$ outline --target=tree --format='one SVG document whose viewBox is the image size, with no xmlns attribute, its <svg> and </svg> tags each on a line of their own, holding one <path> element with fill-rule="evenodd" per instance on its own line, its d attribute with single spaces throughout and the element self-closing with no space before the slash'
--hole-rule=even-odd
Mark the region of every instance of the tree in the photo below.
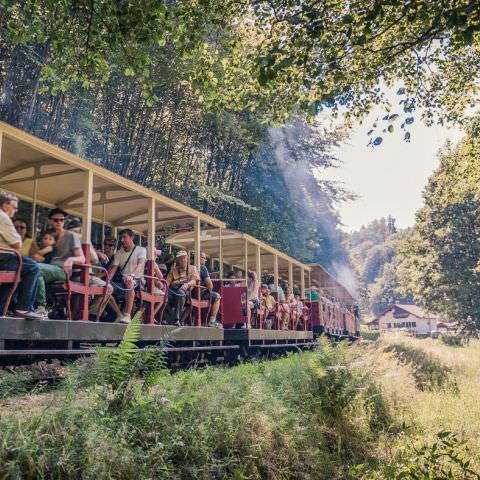
<svg viewBox="0 0 480 480">
<path fill-rule="evenodd" d="M 203 104 L 238 111 L 261 111 L 266 121 L 284 121 L 292 111 L 301 108 L 312 116 L 325 107 L 347 107 L 351 116 L 362 116 L 375 104 L 386 101 L 381 86 L 401 83 L 401 114 L 407 123 L 413 121 L 412 112 L 422 106 L 426 122 L 452 120 L 463 117 L 466 107 L 474 105 L 478 95 L 480 6 L 476 0 L 358 0 L 351 2 L 343 0 L 257 0 L 241 2 L 235 0 L 175 1 L 142 0 L 136 1 L 96 0 L 0 0 L 0 21 L 6 41 L 25 48 L 37 62 L 42 84 L 55 92 L 65 92 L 72 84 L 91 89 L 109 79 L 114 71 L 120 70 L 138 83 L 148 104 L 156 103 L 161 84 L 152 72 L 162 64 L 162 52 L 173 50 L 185 70 L 182 80 Z M 386 114 L 386 131 L 390 131 L 400 112 Z"/>
<path fill-rule="evenodd" d="M 480 141 L 478 135 L 478 121 L 471 126 L 467 138 L 455 148 L 448 146 L 441 152 L 439 169 L 432 175 L 424 192 L 424 206 L 417 214 L 416 222 L 413 235 L 406 243 L 402 251 L 403 259 L 400 266 L 400 278 L 403 291 L 410 293 L 429 310 L 461 323 L 467 331 L 476 332 L 480 326 L 480 298 L 478 294 L 480 286 L 480 167 L 478 161 L 480 150 Z"/>
</svg>

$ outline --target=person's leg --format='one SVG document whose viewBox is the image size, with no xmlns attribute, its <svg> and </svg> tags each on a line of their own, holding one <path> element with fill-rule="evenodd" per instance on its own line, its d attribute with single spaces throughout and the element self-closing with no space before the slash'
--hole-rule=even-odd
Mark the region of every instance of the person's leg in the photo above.
<svg viewBox="0 0 480 480">
<path fill-rule="evenodd" d="M 46 285 L 58 281 L 62 281 L 66 280 L 66 275 L 63 269 L 59 266 L 42 263 L 37 264 L 40 270 L 40 275 L 37 292 L 36 299 L 37 306 L 41 307 L 45 307 L 46 303 Z"/>
<path fill-rule="evenodd" d="M 125 288 L 129 290 L 125 292 L 125 302 L 124 313 L 127 315 L 131 316 L 131 315 L 133 308 L 135 293 L 133 289 L 134 287 L 134 283 L 132 278 L 130 277 L 124 277 L 123 281 L 124 279 Z"/>
<path fill-rule="evenodd" d="M 209 323 L 214 323 L 217 321 L 217 317 L 220 306 L 220 295 L 216 292 L 211 292 L 211 307 L 210 314 Z"/>
<path fill-rule="evenodd" d="M 17 309 L 24 311 L 33 311 L 35 297 L 37 292 L 39 276 L 40 276 L 38 265 L 34 260 L 28 257 L 22 257 L 21 280 L 17 288 Z M 2 270 L 13 271 L 18 268 L 18 260 L 16 255 L 4 253 L 0 255 L 0 267 Z M 11 285 L 5 285 L 0 288 L 0 313 L 2 313 Z"/>
</svg>

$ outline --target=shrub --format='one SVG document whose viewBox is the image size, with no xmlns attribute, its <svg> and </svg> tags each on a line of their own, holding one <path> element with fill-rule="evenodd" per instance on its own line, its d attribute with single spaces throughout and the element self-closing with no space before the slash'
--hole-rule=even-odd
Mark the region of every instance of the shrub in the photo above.
<svg viewBox="0 0 480 480">
<path fill-rule="evenodd" d="M 480 480 L 480 474 L 471 468 L 471 454 L 467 446 L 467 442 L 458 438 L 456 434 L 446 431 L 442 431 L 437 434 L 435 442 L 419 445 L 407 446 L 401 450 L 391 462 L 378 469 L 370 469 L 361 464 L 351 470 L 350 477 L 357 480 L 452 480 L 456 479 L 467 480 Z"/>
<path fill-rule="evenodd" d="M 455 390 L 457 389 L 455 381 L 451 379 L 451 369 L 445 365 L 435 357 L 419 348 L 417 348 L 401 343 L 393 343 L 385 346 L 385 351 L 394 353 L 399 361 L 402 363 L 411 365 L 413 369 L 416 386 L 421 390 L 439 390 L 448 388 Z"/>
<path fill-rule="evenodd" d="M 362 340 L 374 342 L 380 339 L 381 335 L 381 332 L 379 331 L 362 330 L 361 332 L 361 336 Z"/>
<path fill-rule="evenodd" d="M 467 342 L 468 344 L 468 339 L 464 336 L 463 335 L 451 334 L 444 334 L 440 335 L 440 340 L 446 345 L 453 347 L 463 347 Z"/>
</svg>

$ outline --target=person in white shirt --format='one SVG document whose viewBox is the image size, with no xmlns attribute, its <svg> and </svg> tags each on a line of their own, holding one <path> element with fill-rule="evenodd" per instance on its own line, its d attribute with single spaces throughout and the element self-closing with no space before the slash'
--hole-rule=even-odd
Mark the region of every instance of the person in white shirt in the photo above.
<svg viewBox="0 0 480 480">
<path fill-rule="evenodd" d="M 126 299 L 124 308 L 121 316 L 117 316 L 115 322 L 120 323 L 130 323 L 135 295 L 135 287 L 144 275 L 144 270 L 147 257 L 147 252 L 145 248 L 140 246 L 135 245 L 133 231 L 129 229 L 124 229 L 119 232 L 119 236 L 121 247 L 115 254 L 109 272 L 114 288 L 124 290 Z"/>
</svg>

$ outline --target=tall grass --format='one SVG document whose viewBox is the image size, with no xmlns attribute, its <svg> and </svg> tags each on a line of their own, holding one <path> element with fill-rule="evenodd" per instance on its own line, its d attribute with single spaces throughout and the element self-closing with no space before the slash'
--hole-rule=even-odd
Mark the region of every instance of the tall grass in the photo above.
<svg viewBox="0 0 480 480">
<path fill-rule="evenodd" d="M 66 392 L 58 392 L 53 402 L 39 414 L 17 416 L 14 412 L 3 414 L 0 420 L 0 478 L 74 478 L 273 479 L 311 478 L 326 479 L 345 478 L 350 468 L 358 463 L 371 461 L 371 445 L 389 426 L 391 419 L 367 368 L 359 368 L 360 354 L 344 345 L 333 347 L 323 340 L 317 352 L 291 355 L 276 361 L 247 364 L 232 368 L 213 368 L 185 371 L 172 375 L 166 371 L 146 388 L 140 376 L 124 385 L 129 394 L 129 401 L 115 402 L 115 409 L 111 408 L 112 396 L 104 396 L 105 386 L 89 381 L 72 396 L 72 385 L 80 385 L 82 374 L 77 371 Z M 98 366 L 82 369 L 90 373 Z M 117 383 L 117 397 L 122 384 Z"/>
<path fill-rule="evenodd" d="M 385 352 L 386 341 L 351 346 L 343 345 L 333 346 L 322 339 L 316 351 L 294 354 L 275 361 L 250 363 L 231 368 L 213 367 L 170 374 L 161 364 L 132 354 L 119 361 L 120 351 L 112 357 L 81 363 L 72 368 L 62 389 L 48 396 L 13 398 L 0 404 L 0 478 L 95 479 L 99 478 L 217 479 L 391 479 L 402 478 L 430 479 L 429 470 L 441 478 L 474 478 L 479 468 L 479 385 L 472 382 L 480 366 L 480 344 L 474 342 L 460 350 L 430 341 L 398 340 L 393 343 L 402 345 L 402 351 L 421 350 L 426 356 L 415 352 L 415 360 L 398 362 L 398 351 Z M 436 361 L 440 354 L 449 376 L 458 378 L 458 393 L 446 388 L 418 389 L 416 367 L 426 359 Z M 439 475 L 450 468 L 464 476 L 444 477 Z M 443 437 L 436 436 L 439 429 L 454 432 Z M 114 366 L 122 363 L 121 373 Z"/>
</svg>

